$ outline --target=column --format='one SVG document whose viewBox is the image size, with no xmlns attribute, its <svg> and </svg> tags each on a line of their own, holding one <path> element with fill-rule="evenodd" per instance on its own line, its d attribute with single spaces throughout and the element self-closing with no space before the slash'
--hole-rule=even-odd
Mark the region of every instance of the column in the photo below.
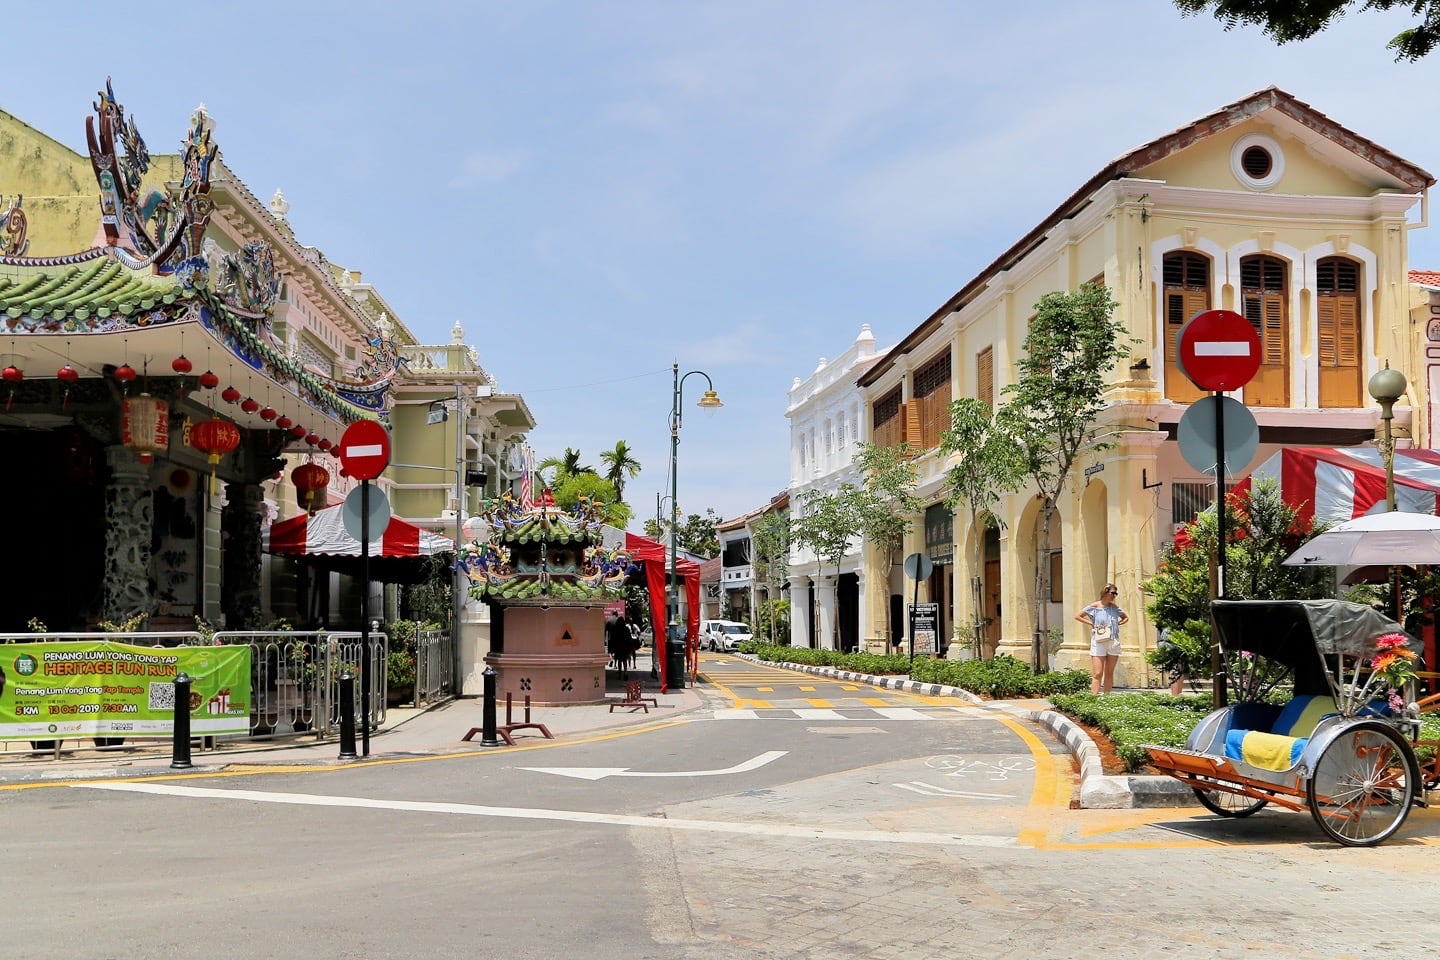
<svg viewBox="0 0 1440 960">
<path fill-rule="evenodd" d="M 835 634 L 836 620 L 836 588 L 837 578 L 833 575 L 822 575 L 815 578 L 818 613 L 818 635 L 815 647 L 823 649 L 836 649 L 837 639 Z"/>
<path fill-rule="evenodd" d="M 798 648 L 807 648 L 812 646 L 809 630 L 808 594 L 809 577 L 789 577 L 791 645 Z"/>
<path fill-rule="evenodd" d="M 264 493 L 258 485 L 231 481 L 225 488 L 227 504 L 221 515 L 222 538 L 225 545 L 221 586 L 221 606 L 227 626 L 259 627 L 266 619 L 261 592 L 261 506 Z"/>
<path fill-rule="evenodd" d="M 107 461 L 111 471 L 111 481 L 106 491 L 105 504 L 106 541 L 105 546 L 105 577 L 102 617 L 112 623 L 121 623 L 139 613 L 151 614 L 157 605 L 150 587 L 150 549 L 153 533 L 153 502 L 149 486 L 150 465 L 142 463 L 135 452 L 121 445 L 113 445 L 106 448 Z"/>
<path fill-rule="evenodd" d="M 867 652 L 866 642 L 868 621 L 867 616 L 866 571 L 863 565 L 858 565 L 856 570 L 857 582 L 856 618 L 857 624 L 856 634 L 859 652 Z"/>
</svg>

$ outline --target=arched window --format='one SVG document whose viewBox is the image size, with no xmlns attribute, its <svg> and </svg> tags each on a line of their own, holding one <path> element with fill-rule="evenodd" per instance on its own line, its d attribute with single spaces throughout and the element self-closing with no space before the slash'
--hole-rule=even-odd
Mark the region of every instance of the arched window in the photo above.
<svg viewBox="0 0 1440 960">
<path fill-rule="evenodd" d="M 1362 405 L 1360 367 L 1362 314 L 1359 287 L 1360 273 L 1359 264 L 1345 257 L 1327 257 L 1318 260 L 1316 280 L 1317 339 L 1319 403 L 1321 407 L 1358 407 Z"/>
<path fill-rule="evenodd" d="M 1179 331 L 1190 319 L 1211 307 L 1210 292 L 1211 260 L 1203 254 L 1187 251 L 1177 251 L 1165 255 L 1163 262 L 1163 338 L 1165 354 L 1165 391 L 1167 399 L 1187 403 L 1200 399 L 1205 394 L 1189 380 L 1180 368 L 1178 348 Z"/>
<path fill-rule="evenodd" d="M 1288 406 L 1289 357 L 1288 318 L 1288 262 L 1271 255 L 1261 254 L 1243 257 L 1240 263 L 1242 312 L 1255 328 L 1261 340 L 1261 364 L 1258 374 L 1245 388 L 1246 403 L 1253 406 Z"/>
</svg>

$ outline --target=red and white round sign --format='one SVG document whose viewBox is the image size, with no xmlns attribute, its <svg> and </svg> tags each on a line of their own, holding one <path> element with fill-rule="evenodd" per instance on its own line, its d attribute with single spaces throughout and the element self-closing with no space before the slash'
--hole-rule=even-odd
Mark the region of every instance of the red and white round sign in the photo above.
<svg viewBox="0 0 1440 960">
<path fill-rule="evenodd" d="M 342 437 L 338 453 L 342 465 L 349 476 L 362 481 L 376 479 L 390 463 L 390 437 L 384 426 L 377 421 L 359 420 L 347 427 Z"/>
<path fill-rule="evenodd" d="M 1238 389 L 1250 381 L 1258 371 L 1261 360 L 1261 341 L 1253 325 L 1240 314 L 1229 310 L 1210 310 L 1198 314 L 1183 327 L 1179 334 L 1179 356 L 1182 369 L 1195 385 L 1205 390 L 1225 392 Z"/>
</svg>

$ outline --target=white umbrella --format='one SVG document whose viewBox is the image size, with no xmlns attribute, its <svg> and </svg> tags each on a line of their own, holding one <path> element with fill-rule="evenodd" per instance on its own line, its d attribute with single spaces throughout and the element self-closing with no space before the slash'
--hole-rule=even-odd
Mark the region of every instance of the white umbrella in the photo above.
<svg viewBox="0 0 1440 960">
<path fill-rule="evenodd" d="M 1389 512 L 1364 516 L 1340 523 L 1315 536 L 1282 562 L 1286 565 L 1307 566 L 1423 565 L 1440 564 L 1440 517 L 1428 514 Z"/>
</svg>

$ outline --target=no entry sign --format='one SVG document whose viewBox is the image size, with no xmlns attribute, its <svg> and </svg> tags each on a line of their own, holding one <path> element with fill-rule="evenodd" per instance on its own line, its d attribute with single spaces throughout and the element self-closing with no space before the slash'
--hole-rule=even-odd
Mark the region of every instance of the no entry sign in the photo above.
<svg viewBox="0 0 1440 960">
<path fill-rule="evenodd" d="M 385 427 L 376 421 L 360 420 L 350 425 L 342 436 L 339 454 L 342 465 L 349 476 L 363 481 L 376 479 L 390 463 L 390 439 Z"/>
<path fill-rule="evenodd" d="M 1250 381 L 1258 371 L 1261 359 L 1261 341 L 1253 325 L 1240 314 L 1230 310 L 1210 310 L 1198 314 L 1181 329 L 1179 336 L 1179 355 L 1182 368 L 1195 385 L 1207 391 L 1230 391 L 1238 389 Z"/>
</svg>

